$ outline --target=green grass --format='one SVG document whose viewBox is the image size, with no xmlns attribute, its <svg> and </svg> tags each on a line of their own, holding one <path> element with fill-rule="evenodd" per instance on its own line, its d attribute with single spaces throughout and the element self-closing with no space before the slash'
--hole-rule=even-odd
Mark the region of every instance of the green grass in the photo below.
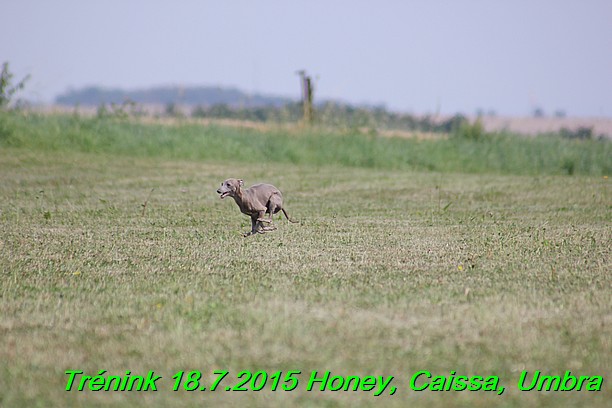
<svg viewBox="0 0 612 408">
<path fill-rule="evenodd" d="M 0 132 L 0 406 L 8 406 L 349 406 L 550 407 L 607 406 L 612 396 L 611 263 L 611 185 L 605 173 L 610 158 L 597 156 L 610 145 L 551 140 L 501 140 L 488 145 L 451 140 L 424 142 L 356 137 L 339 135 L 263 133 L 219 127 L 145 125 L 65 117 L 2 117 Z M 221 180 L 231 176 L 244 178 L 247 184 L 268 180 L 283 190 L 288 211 L 300 224 L 276 220 L 277 231 L 244 239 L 241 235 L 251 224 L 234 203 L 214 194 Z M 213 370 L 229 370 L 233 381 L 240 370 L 302 370 L 299 388 L 291 392 L 172 392 L 172 375 L 180 370 L 201 370 L 209 380 Z M 104 369 L 110 374 L 155 372 L 164 378 L 157 393 L 66 391 L 66 370 L 78 369 L 93 375 Z M 440 374 L 497 375 L 507 390 L 502 396 L 481 392 L 414 392 L 408 386 L 410 376 L 421 369 Z M 375 397 L 367 393 L 305 391 L 308 375 L 314 370 L 346 375 L 393 375 L 396 395 Z M 520 392 L 515 385 L 522 370 L 604 376 L 602 392 Z M 543 158 L 542 168 L 510 170 L 516 166 L 486 159 L 497 143 L 508 144 L 508 157 L 541 145 L 536 157 L 548 157 L 547 147 L 595 160 L 587 165 L 577 160 L 572 177 Z M 434 169 L 398 160 L 400 147 Z M 472 168 L 459 159 L 446 164 L 447 150 L 476 162 Z M 293 159 L 276 156 L 283 150 L 296 154 Z M 340 151 L 354 148 L 356 160 Z M 323 149 L 315 144 L 331 138 Z M 379 152 L 392 154 L 386 162 Z"/>
<path fill-rule="evenodd" d="M 181 121 L 176 125 L 143 123 L 105 118 L 58 115 L 49 116 L 0 112 L 0 146 L 26 148 L 51 152 L 66 151 L 120 155 L 134 157 L 154 157 L 203 161 L 237 161 L 249 163 L 269 162 L 300 165 L 321 166 L 332 164 L 343 166 L 396 170 L 533 175 L 609 175 L 612 171 L 612 142 L 591 140 L 579 141 L 550 136 L 527 138 L 504 134 L 492 135 L 476 139 L 460 136 L 469 132 L 459 133 L 459 137 L 452 137 L 439 140 L 424 140 L 378 137 L 366 134 L 315 128 L 310 131 L 289 131 L 279 128 L 264 132 L 250 129 L 202 125 Z"/>
</svg>

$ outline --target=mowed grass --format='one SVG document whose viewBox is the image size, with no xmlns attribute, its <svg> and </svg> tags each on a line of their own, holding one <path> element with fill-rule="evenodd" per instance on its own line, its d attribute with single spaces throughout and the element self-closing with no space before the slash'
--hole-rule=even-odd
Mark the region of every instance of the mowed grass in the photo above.
<svg viewBox="0 0 612 408">
<path fill-rule="evenodd" d="M 375 406 L 475 407 L 502 406 L 609 406 L 612 374 L 611 180 L 603 176 L 522 175 L 426 171 L 422 169 L 316 163 L 288 163 L 272 159 L 255 162 L 174 157 L 170 154 L 109 154 L 109 150 L 84 152 L 77 148 L 2 147 L 0 153 L 0 406 Z M 301 224 L 290 224 L 278 218 L 276 231 L 243 239 L 242 234 L 251 224 L 231 200 L 220 200 L 214 190 L 226 177 L 242 177 L 248 185 L 260 181 L 272 182 L 284 192 L 287 210 Z M 228 385 L 235 385 L 238 372 L 301 370 L 299 387 L 295 391 L 201 392 L 172 391 L 172 376 L 179 371 L 201 370 L 209 383 L 213 370 L 229 370 Z M 156 392 L 66 392 L 67 370 L 82 370 L 91 375 L 154 372 L 163 377 Z M 497 375 L 506 390 L 501 396 L 485 392 L 414 392 L 408 387 L 411 375 L 425 369 L 436 375 Z M 311 371 L 342 375 L 393 375 L 396 395 L 375 397 L 370 393 L 305 391 Z M 599 375 L 605 378 L 602 392 L 520 392 L 516 386 L 522 370 L 552 374 Z"/>
</svg>

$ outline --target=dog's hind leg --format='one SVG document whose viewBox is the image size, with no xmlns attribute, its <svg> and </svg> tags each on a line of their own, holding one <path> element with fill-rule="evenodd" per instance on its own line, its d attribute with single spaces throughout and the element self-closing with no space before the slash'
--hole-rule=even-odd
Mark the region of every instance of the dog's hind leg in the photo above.
<svg viewBox="0 0 612 408">
<path fill-rule="evenodd" d="M 268 208 L 266 212 L 267 213 L 269 213 L 269 218 L 259 218 L 258 221 L 262 223 L 262 229 L 265 231 L 272 231 L 277 229 L 277 228 L 273 223 L 273 217 L 274 212 L 279 210 L 273 205 L 275 204 L 268 203 Z M 267 226 L 263 226 L 263 223 L 269 224 Z"/>
<path fill-rule="evenodd" d="M 270 215 L 268 219 L 264 218 L 265 214 L 258 219 L 258 221 L 267 223 L 273 226 L 273 215 L 279 211 L 282 206 L 282 198 L 279 194 L 273 193 L 269 199 L 266 205 L 266 213 Z M 277 228 L 272 228 L 275 229 Z"/>
</svg>

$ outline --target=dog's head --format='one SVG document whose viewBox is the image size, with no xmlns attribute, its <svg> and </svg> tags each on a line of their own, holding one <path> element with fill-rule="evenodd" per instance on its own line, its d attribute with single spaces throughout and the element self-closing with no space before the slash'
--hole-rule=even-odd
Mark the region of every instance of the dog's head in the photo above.
<svg viewBox="0 0 612 408">
<path fill-rule="evenodd" d="M 241 187 L 244 184 L 242 179 L 230 178 L 221 183 L 221 187 L 217 191 L 218 194 L 220 194 L 220 198 L 223 199 L 228 196 L 234 197 L 237 191 L 239 191 Z"/>
</svg>

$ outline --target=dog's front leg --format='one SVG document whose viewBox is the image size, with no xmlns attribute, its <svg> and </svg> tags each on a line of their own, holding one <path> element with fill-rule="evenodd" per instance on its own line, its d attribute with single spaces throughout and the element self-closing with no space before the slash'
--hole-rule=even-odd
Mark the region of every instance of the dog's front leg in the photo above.
<svg viewBox="0 0 612 408">
<path fill-rule="evenodd" d="M 258 232 L 258 214 L 256 213 L 252 215 L 251 216 L 252 227 L 251 231 L 249 231 L 243 234 L 244 237 L 247 237 L 254 234 Z"/>
</svg>

